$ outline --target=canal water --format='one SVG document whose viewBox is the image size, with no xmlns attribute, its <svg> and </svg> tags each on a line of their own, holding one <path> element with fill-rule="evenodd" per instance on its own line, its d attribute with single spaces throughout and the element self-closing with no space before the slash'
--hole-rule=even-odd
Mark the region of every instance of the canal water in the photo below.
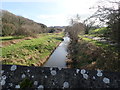
<svg viewBox="0 0 120 90">
<path fill-rule="evenodd" d="M 66 57 L 68 53 L 67 50 L 68 46 L 70 42 L 70 38 L 66 36 L 67 37 L 62 38 L 65 40 L 60 43 L 60 44 L 55 50 L 48 60 L 43 66 L 44 67 L 58 67 L 65 68 L 66 66 L 66 62 L 64 61 L 68 58 Z"/>
</svg>

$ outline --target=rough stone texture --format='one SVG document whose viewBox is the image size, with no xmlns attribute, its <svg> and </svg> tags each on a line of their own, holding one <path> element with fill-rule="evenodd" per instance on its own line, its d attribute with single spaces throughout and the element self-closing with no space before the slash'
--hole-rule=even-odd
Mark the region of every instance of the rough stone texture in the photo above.
<svg viewBox="0 0 120 90">
<path fill-rule="evenodd" d="M 30 67 L 26 66 L 12 65 L 2 65 L 2 69 L 0 72 L 2 76 L 0 78 L 0 85 L 2 85 L 2 88 L 5 89 L 13 90 L 14 88 L 18 89 L 20 88 L 27 89 L 22 86 L 27 83 L 28 88 L 33 88 L 37 90 L 38 89 L 42 90 L 46 88 L 62 88 L 60 89 L 69 88 L 120 88 L 120 72 L 110 72 L 97 70 L 95 71 L 86 70 L 82 69 L 83 70 L 77 69 L 60 68 L 44 67 L 36 67 L 32 66 Z M 28 80 L 25 82 L 26 78 Z M 23 83 L 24 81 L 24 84 Z"/>
</svg>

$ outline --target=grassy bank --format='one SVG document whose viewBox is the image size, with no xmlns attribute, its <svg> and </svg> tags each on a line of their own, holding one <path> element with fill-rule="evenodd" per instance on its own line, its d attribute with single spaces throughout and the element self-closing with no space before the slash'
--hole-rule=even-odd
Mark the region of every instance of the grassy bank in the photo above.
<svg viewBox="0 0 120 90">
<path fill-rule="evenodd" d="M 18 43 L 14 44 L 13 44 L 9 46 L 2 47 L 2 63 L 7 64 L 12 64 L 23 65 L 32 66 L 30 65 L 41 66 L 46 60 L 46 59 L 51 53 L 57 45 L 61 42 L 63 34 L 59 33 L 60 34 L 43 34 L 39 35 L 39 38 L 35 38 L 30 40 L 24 40 Z"/>
<path fill-rule="evenodd" d="M 119 54 L 120 56 L 119 48 L 115 46 L 109 45 L 111 44 L 101 42 L 96 40 L 93 40 L 89 38 L 83 37 L 85 36 L 80 36 L 79 42 L 75 44 L 71 44 L 69 47 L 70 51 L 70 58 L 73 60 L 68 60 L 68 64 L 69 64 L 72 66 L 70 67 L 81 68 L 93 70 L 98 69 L 112 71 L 120 71 L 120 64 L 119 66 L 120 61 Z"/>
</svg>

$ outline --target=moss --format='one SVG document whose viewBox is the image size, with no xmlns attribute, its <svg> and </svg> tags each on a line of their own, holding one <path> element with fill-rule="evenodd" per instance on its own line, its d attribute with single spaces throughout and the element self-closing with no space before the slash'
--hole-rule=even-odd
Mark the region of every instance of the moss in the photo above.
<svg viewBox="0 0 120 90">
<path fill-rule="evenodd" d="M 23 80 L 20 84 L 20 88 L 23 89 L 29 88 L 33 87 L 33 83 L 30 79 L 26 78 L 24 79 Z"/>
</svg>

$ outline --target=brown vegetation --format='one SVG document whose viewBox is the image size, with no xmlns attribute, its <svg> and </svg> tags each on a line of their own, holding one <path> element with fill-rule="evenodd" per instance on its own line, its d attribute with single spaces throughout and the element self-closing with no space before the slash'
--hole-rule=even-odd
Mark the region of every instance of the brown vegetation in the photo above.
<svg viewBox="0 0 120 90">
<path fill-rule="evenodd" d="M 11 40 L 2 42 L 2 47 L 7 46 L 13 44 L 15 44 L 24 40 L 30 40 L 34 38 L 35 37 L 26 37 L 22 39 Z"/>
<path fill-rule="evenodd" d="M 70 63 L 71 65 L 71 67 L 81 68 L 88 69 L 94 69 L 92 70 L 98 69 L 112 71 L 120 71 L 120 64 L 119 66 L 120 60 L 119 58 L 120 52 L 111 50 L 112 49 L 107 50 L 109 49 L 104 49 L 101 47 L 99 47 L 90 43 L 85 42 L 84 40 L 80 40 L 77 44 L 76 42 L 76 45 L 71 45 L 71 43 L 69 47 L 70 51 L 69 49 L 70 53 L 70 55 L 69 59 L 70 57 L 73 61 L 73 63 Z M 69 61 L 68 63 L 69 65 Z"/>
<path fill-rule="evenodd" d="M 67 27 L 66 26 L 65 32 L 68 32 L 69 35 L 71 40 L 72 40 L 71 43 L 76 43 L 78 40 L 78 36 L 79 34 L 84 32 L 84 27 L 83 23 L 80 22 L 80 18 L 78 14 L 77 14 L 75 18 L 76 19 L 71 19 L 70 24 L 71 22 L 71 25 Z"/>
<path fill-rule="evenodd" d="M 17 16 L 7 11 L 3 10 L 2 11 L 2 32 L 1 36 L 5 36 L 16 35 L 20 35 L 31 36 L 35 36 L 33 35 L 47 32 L 47 26 L 43 24 L 34 22 L 33 20 L 28 19 L 21 16 Z"/>
</svg>

